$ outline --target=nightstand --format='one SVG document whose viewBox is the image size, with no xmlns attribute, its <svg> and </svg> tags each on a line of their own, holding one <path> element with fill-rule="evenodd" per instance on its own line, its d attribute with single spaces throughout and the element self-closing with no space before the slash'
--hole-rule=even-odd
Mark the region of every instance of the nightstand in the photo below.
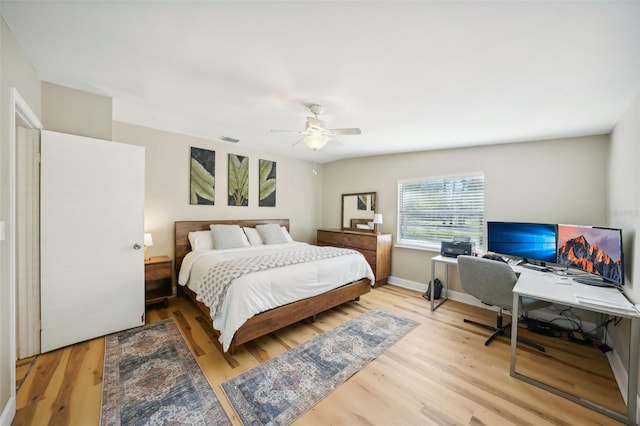
<svg viewBox="0 0 640 426">
<path fill-rule="evenodd" d="M 166 308 L 168 305 L 168 298 L 173 296 L 172 275 L 172 260 L 167 256 L 157 256 L 145 261 L 145 304 L 148 305 L 162 302 Z"/>
</svg>

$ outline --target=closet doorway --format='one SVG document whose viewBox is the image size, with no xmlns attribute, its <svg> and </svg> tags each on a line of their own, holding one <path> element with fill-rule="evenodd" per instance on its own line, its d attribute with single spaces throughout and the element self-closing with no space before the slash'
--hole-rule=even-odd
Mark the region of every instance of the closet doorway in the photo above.
<svg viewBox="0 0 640 426">
<path fill-rule="evenodd" d="M 10 132 L 10 216 L 8 233 L 10 248 L 10 284 L 13 296 L 11 302 L 14 307 L 11 317 L 16 322 L 11 326 L 15 331 L 10 353 L 18 360 L 40 353 L 40 295 L 39 234 L 39 156 L 41 123 L 16 89 L 12 87 L 11 94 L 13 110 Z"/>
</svg>

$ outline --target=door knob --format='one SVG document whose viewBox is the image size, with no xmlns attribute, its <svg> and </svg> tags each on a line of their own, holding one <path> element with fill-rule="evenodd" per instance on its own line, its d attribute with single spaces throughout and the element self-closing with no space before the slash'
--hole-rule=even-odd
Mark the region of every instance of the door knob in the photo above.
<svg viewBox="0 0 640 426">
<path fill-rule="evenodd" d="M 142 247 L 140 244 L 136 243 L 133 245 L 133 247 L 136 251 L 137 250 L 141 249 Z"/>
</svg>

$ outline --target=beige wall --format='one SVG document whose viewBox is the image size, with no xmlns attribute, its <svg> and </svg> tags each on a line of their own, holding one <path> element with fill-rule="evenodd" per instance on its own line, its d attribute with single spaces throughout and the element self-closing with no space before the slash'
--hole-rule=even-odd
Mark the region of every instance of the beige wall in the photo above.
<svg viewBox="0 0 640 426">
<path fill-rule="evenodd" d="M 384 223 L 380 227 L 382 232 L 393 234 L 396 241 L 397 182 L 404 179 L 461 174 L 472 172 L 485 172 L 485 220 L 497 220 L 606 225 L 608 135 L 488 146 L 472 148 L 430 151 L 342 160 L 324 165 L 323 227 L 338 227 L 340 223 L 341 194 L 368 191 L 378 191 L 377 211 L 383 214 Z M 424 290 L 430 276 L 430 258 L 440 253 L 411 249 L 394 247 L 392 255 L 392 277 L 424 284 Z M 461 290 L 456 271 L 449 273 L 452 290 Z"/>
<path fill-rule="evenodd" d="M 107 140 L 111 140 L 112 126 L 112 101 L 110 97 L 98 95 L 42 81 L 42 124 L 45 129 L 58 132 Z"/>
<path fill-rule="evenodd" d="M 10 194 L 15 190 L 9 186 L 10 176 L 9 172 L 10 102 L 10 88 L 15 87 L 33 112 L 40 118 L 40 82 L 36 72 L 29 61 L 24 55 L 16 40 L 4 21 L 0 17 L 0 183 L 0 219 L 6 223 L 7 237 L 5 241 L 0 242 L 0 424 L 11 419 L 12 414 L 8 403 L 14 394 L 15 384 L 11 379 L 11 373 L 15 367 L 11 361 L 11 351 L 15 349 L 10 327 L 11 314 L 13 302 L 10 296 L 9 255 L 9 240 L 13 226 L 10 220 L 9 202 Z"/>
<path fill-rule="evenodd" d="M 238 145 L 202 139 L 118 122 L 113 122 L 113 139 L 121 142 L 144 146 L 146 150 L 145 231 L 152 233 L 154 245 L 148 252 L 152 256 L 166 254 L 173 258 L 174 230 L 174 220 L 289 218 L 292 237 L 298 241 L 315 242 L 315 232 L 321 221 L 322 167 L 316 167 L 318 175 L 312 173 L 313 166 L 311 162 L 250 150 Z M 215 187 L 215 206 L 189 205 L 190 146 L 212 150 L 216 152 Z M 248 156 L 250 161 L 249 205 L 245 207 L 227 206 L 227 157 L 229 153 Z M 274 160 L 277 165 L 276 207 L 258 207 L 258 159 Z"/>
</svg>

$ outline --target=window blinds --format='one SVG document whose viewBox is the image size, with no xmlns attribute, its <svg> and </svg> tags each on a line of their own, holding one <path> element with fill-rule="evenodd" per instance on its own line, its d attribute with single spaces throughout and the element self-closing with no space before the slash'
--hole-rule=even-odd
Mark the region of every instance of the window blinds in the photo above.
<svg viewBox="0 0 640 426">
<path fill-rule="evenodd" d="M 483 239 L 484 204 L 484 173 L 478 173 L 467 175 L 416 179 L 398 181 L 398 242 L 411 245 L 421 245 L 431 248 L 439 248 L 442 240 L 451 240 L 456 237 L 468 237 L 478 247 L 482 247 Z"/>
</svg>

